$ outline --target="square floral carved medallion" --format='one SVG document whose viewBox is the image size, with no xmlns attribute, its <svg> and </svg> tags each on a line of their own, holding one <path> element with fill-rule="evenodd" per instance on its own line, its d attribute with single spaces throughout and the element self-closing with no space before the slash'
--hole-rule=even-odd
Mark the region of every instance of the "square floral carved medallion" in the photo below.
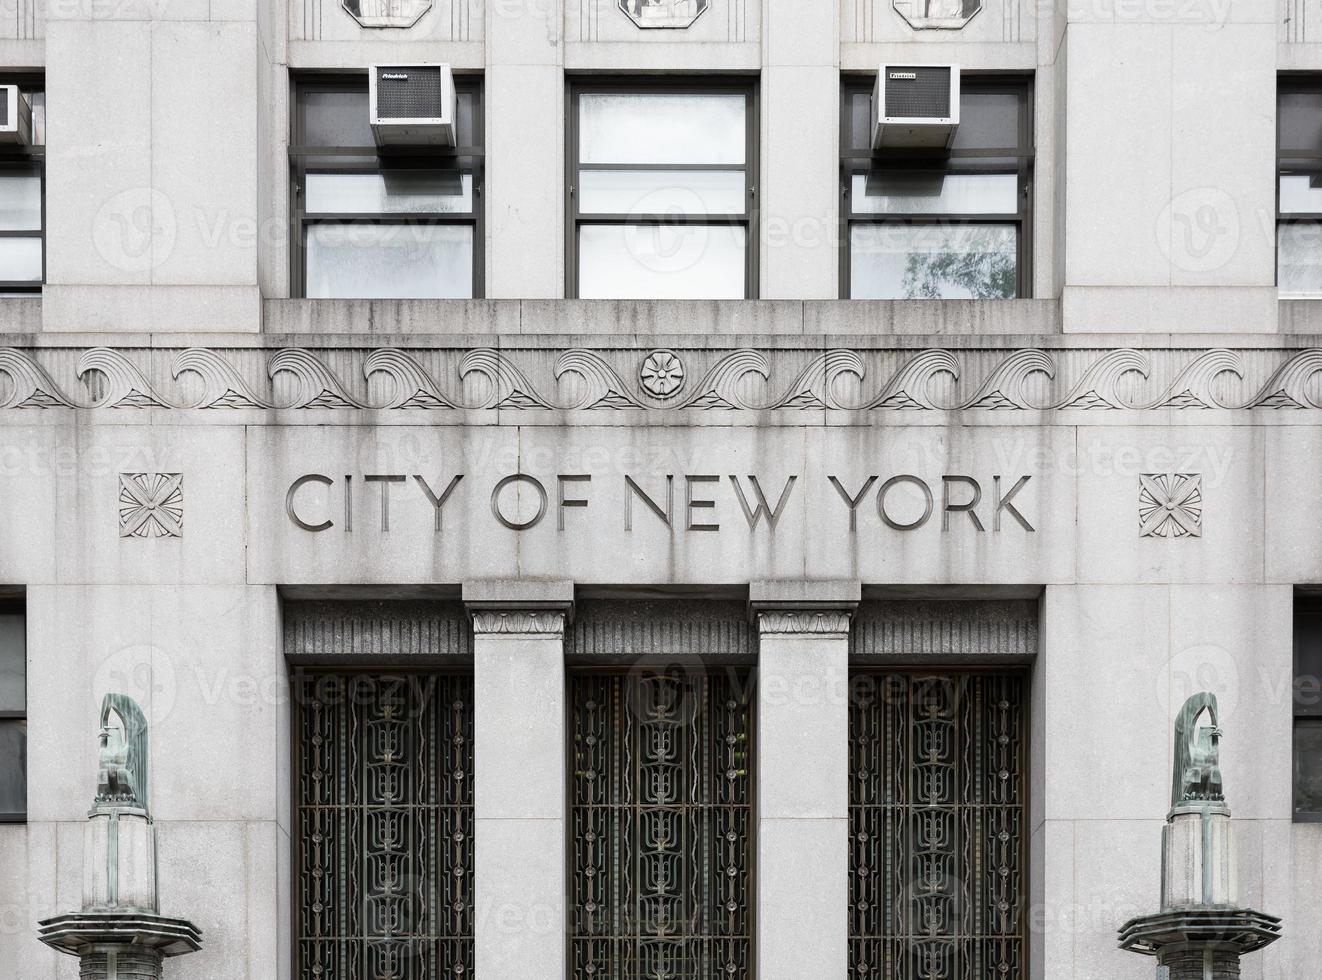
<svg viewBox="0 0 1322 980">
<path fill-rule="evenodd" d="M 433 7 L 433 0 L 342 0 L 342 7 L 364 28 L 410 28 Z"/>
<path fill-rule="evenodd" d="M 620 9 L 640 28 L 685 29 L 692 25 L 709 7 L 711 0 L 618 0 Z"/>
<path fill-rule="evenodd" d="M 1140 474 L 1139 510 L 1140 536 L 1145 537 L 1177 538 L 1186 537 L 1202 537 L 1202 509 L 1201 474 Z"/>
<path fill-rule="evenodd" d="M 121 473 L 119 479 L 119 520 L 121 537 L 154 538 L 182 537 L 182 473 Z"/>
</svg>

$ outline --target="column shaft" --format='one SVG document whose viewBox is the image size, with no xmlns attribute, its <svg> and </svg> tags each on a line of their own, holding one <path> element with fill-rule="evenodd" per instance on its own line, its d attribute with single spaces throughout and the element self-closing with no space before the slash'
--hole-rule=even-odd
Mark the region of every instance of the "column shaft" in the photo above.
<svg viewBox="0 0 1322 980">
<path fill-rule="evenodd" d="M 758 679 L 758 816 L 758 973 L 760 980 L 838 980 L 847 973 L 848 853 L 848 614 L 842 611 L 816 612 L 761 612 L 758 616 L 761 636 Z"/>
<path fill-rule="evenodd" d="M 474 614 L 475 760 L 475 967 L 483 980 L 526 980 L 530 977 L 558 977 L 564 974 L 565 923 L 564 836 L 565 832 L 563 612 L 492 612 Z"/>
</svg>

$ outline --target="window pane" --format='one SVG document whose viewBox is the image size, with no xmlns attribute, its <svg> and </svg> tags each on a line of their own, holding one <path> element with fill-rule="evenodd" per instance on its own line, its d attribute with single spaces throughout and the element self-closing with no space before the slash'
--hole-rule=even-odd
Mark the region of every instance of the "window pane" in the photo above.
<svg viewBox="0 0 1322 980">
<path fill-rule="evenodd" d="M 583 298 L 643 299 L 691 298 L 696 299 L 742 299 L 745 295 L 745 265 L 746 231 L 742 226 L 718 225 L 583 225 L 579 231 L 579 296 Z"/>
<path fill-rule="evenodd" d="M 25 676 L 26 670 L 26 657 L 24 619 L 23 614 L 0 614 L 0 711 L 24 712 L 26 708 Z"/>
<path fill-rule="evenodd" d="M 0 815 L 26 814 L 26 720 L 0 720 Z"/>
<path fill-rule="evenodd" d="M 936 173 L 874 171 L 867 174 L 855 174 L 852 178 L 852 208 L 855 213 L 910 213 L 1015 214 L 1018 209 L 1018 177 L 1013 174 L 969 174 L 947 175 Z"/>
<path fill-rule="evenodd" d="M 355 224 L 329 222 L 309 226 L 307 242 L 307 296 L 315 298 L 468 298 L 472 293 L 473 228 L 468 225 Z"/>
<path fill-rule="evenodd" d="M 580 95 L 580 163 L 650 163 L 743 164 L 745 160 L 745 96 L 741 94 L 587 93 Z"/>
<path fill-rule="evenodd" d="M 963 81 L 960 103 L 961 123 L 956 131 L 954 149 L 1008 149 L 1020 147 L 1021 135 L 1020 130 L 1021 116 L 1027 104 L 1023 93 L 1012 91 L 976 91 L 967 77 Z M 845 146 L 848 150 L 871 152 L 873 119 L 872 94 L 870 90 L 849 92 L 846 97 L 847 121 Z"/>
<path fill-rule="evenodd" d="M 1278 104 L 1279 143 L 1282 150 L 1296 150 L 1308 153 L 1322 153 L 1322 92 L 1286 92 L 1279 95 Z"/>
<path fill-rule="evenodd" d="M 849 149 L 872 152 L 872 95 L 870 91 L 851 93 L 848 98 L 848 120 L 849 132 L 844 142 Z"/>
<path fill-rule="evenodd" d="M 0 281 L 32 283 L 40 283 L 42 278 L 42 241 L 40 237 L 0 237 Z"/>
<path fill-rule="evenodd" d="M 1280 180 L 1280 193 L 1279 210 L 1281 214 L 1312 213 L 1322 213 L 1322 175 L 1314 176 L 1306 175 L 1281 175 Z"/>
<path fill-rule="evenodd" d="M 1296 715 L 1309 715 L 1322 716 L 1322 615 L 1314 613 L 1302 613 L 1295 618 L 1294 670 L 1294 711 Z"/>
<path fill-rule="evenodd" d="M 720 171 L 592 171 L 580 171 L 578 192 L 580 213 L 651 215 L 687 214 L 743 214 L 745 210 L 745 178 L 742 172 Z"/>
<path fill-rule="evenodd" d="M 25 170 L 0 170 L 0 230 L 41 230 L 41 178 L 39 174 Z"/>
<path fill-rule="evenodd" d="M 1284 294 L 1301 295 L 1322 295 L 1322 222 L 1291 222 L 1278 225 L 1277 233 L 1277 274 L 1279 291 Z"/>
<path fill-rule="evenodd" d="M 1017 235 L 1015 226 L 974 224 L 862 225 L 851 226 L 851 298 L 891 299 L 912 298 L 966 299 L 1013 298 L 1017 291 Z"/>
<path fill-rule="evenodd" d="M 1020 117 L 1025 100 L 1019 92 L 980 92 L 964 89 L 960 99 L 960 124 L 957 129 L 953 145 L 955 149 L 983 149 L 1014 148 L 1020 146 Z"/>
<path fill-rule="evenodd" d="M 44 91 L 26 92 L 30 100 L 32 109 L 32 134 L 33 145 L 41 146 L 45 144 L 46 126 L 46 101 Z"/>
<path fill-rule="evenodd" d="M 454 171 L 405 171 L 374 173 L 311 173 L 307 175 L 306 209 L 309 214 L 322 213 L 467 213 L 472 211 L 472 176 Z"/>
<path fill-rule="evenodd" d="M 303 114 L 303 144 L 309 146 L 375 146 L 374 138 L 370 127 L 368 106 L 369 100 L 366 84 L 360 89 L 348 91 L 325 90 L 310 88 L 300 90 L 299 97 Z"/>
<path fill-rule="evenodd" d="M 1322 721 L 1311 719 L 1296 719 L 1294 729 L 1295 812 L 1310 813 L 1322 813 Z"/>
</svg>

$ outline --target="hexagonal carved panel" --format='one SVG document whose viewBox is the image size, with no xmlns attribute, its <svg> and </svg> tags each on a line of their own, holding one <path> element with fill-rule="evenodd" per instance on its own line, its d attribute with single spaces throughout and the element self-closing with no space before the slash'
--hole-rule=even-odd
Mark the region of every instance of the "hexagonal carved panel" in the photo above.
<svg viewBox="0 0 1322 980">
<path fill-rule="evenodd" d="M 433 7 L 433 0 L 342 0 L 342 6 L 361 26 L 371 28 L 410 28 L 426 13 Z"/>
<path fill-rule="evenodd" d="M 893 0 L 893 7 L 913 29 L 945 29 L 950 30 L 962 28 L 982 10 L 982 0 Z"/>
<path fill-rule="evenodd" d="M 691 26 L 710 6 L 711 0 L 619 0 L 619 8 L 640 28 L 659 28 L 682 29 Z"/>
</svg>

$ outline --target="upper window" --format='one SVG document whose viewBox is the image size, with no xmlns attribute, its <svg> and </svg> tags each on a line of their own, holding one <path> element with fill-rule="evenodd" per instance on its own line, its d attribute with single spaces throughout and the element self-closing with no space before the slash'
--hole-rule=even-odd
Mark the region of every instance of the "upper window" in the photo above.
<svg viewBox="0 0 1322 980">
<path fill-rule="evenodd" d="M 1322 77 L 1286 77 L 1281 80 L 1278 92 L 1278 165 L 1277 282 L 1280 293 L 1297 296 L 1322 296 Z"/>
<path fill-rule="evenodd" d="M 644 299 L 741 299 L 755 296 L 756 268 L 755 186 L 757 138 L 755 88 L 750 81 L 664 83 L 597 81 L 574 84 L 571 97 L 571 130 L 568 142 L 568 295 L 583 298 Z"/>
<path fill-rule="evenodd" d="M 291 159 L 294 248 L 291 257 L 291 294 L 311 298 L 472 298 L 482 293 L 482 105 L 479 79 L 457 76 L 457 147 L 376 147 L 370 125 L 368 83 L 364 76 L 297 81 Z"/>
<path fill-rule="evenodd" d="M 45 97 L 40 80 L 0 77 L 0 147 L 0 295 L 38 291 L 44 279 L 44 175 Z"/>
<path fill-rule="evenodd" d="M 1293 751 L 1295 819 L 1299 821 L 1322 821 L 1322 601 L 1302 601 L 1296 610 L 1294 642 L 1294 694 L 1293 703 L 1294 747 Z"/>
<path fill-rule="evenodd" d="M 842 231 L 841 296 L 862 299 L 1007 299 L 1030 295 L 1031 182 L 1033 162 L 1032 87 L 1029 78 L 964 75 L 961 80 L 960 119 L 952 148 L 945 150 L 872 149 L 872 78 L 846 79 L 842 95 Z"/>
<path fill-rule="evenodd" d="M 26 706 L 26 651 L 25 620 L 22 603 L 4 602 L 0 604 L 0 822 L 23 821 L 26 817 L 26 759 L 27 737 Z"/>
</svg>

